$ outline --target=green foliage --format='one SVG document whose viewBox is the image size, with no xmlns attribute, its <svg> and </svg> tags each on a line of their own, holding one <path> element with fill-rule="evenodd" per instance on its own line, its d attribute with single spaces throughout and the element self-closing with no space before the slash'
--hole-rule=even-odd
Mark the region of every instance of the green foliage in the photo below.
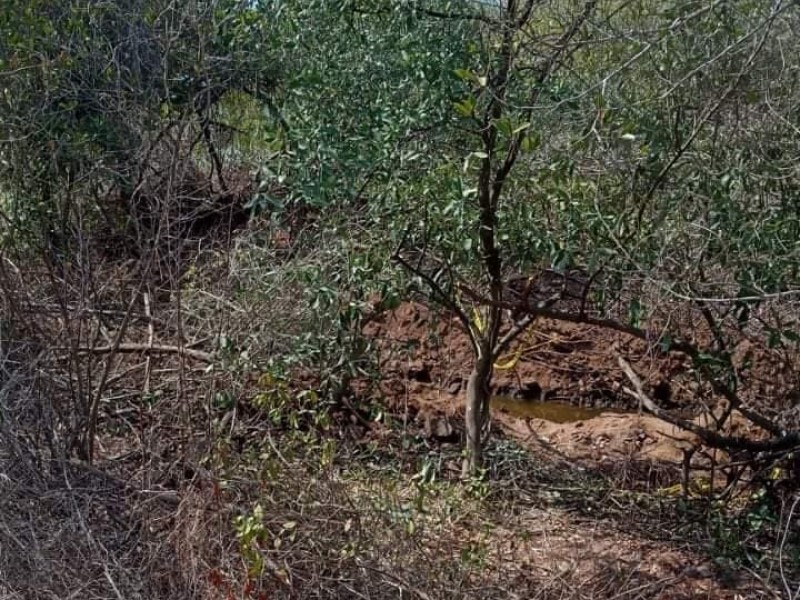
<svg viewBox="0 0 800 600">
<path fill-rule="evenodd" d="M 113 191 L 130 196 L 145 174 L 149 161 L 158 160 L 155 144 L 168 137 L 178 142 L 187 129 L 205 128 L 215 106 L 230 92 L 240 92 L 265 102 L 276 81 L 277 69 L 266 47 L 265 14 L 244 1 L 222 0 L 196 5 L 147 0 L 118 3 L 99 2 L 79 3 L 41 0 L 31 3 L 8 0 L 0 16 L 0 70 L 4 79 L 0 99 L 0 127 L 7 142 L 0 145 L 0 186 L 8 200 L 5 207 L 18 229 L 29 229 L 35 236 L 55 227 L 66 233 L 81 206 L 101 208 Z"/>
<path fill-rule="evenodd" d="M 262 10 L 274 13 L 274 52 L 287 71 L 280 110 L 290 127 L 287 155 L 283 159 L 291 166 L 289 180 L 293 196 L 318 207 L 370 198 L 371 204 L 405 184 L 406 178 L 437 162 L 435 139 L 439 131 L 453 121 L 450 106 L 457 85 L 451 70 L 463 63 L 463 25 L 442 27 L 437 23 L 416 18 L 413 12 L 398 5 L 384 12 L 375 5 L 355 13 L 350 6 L 327 2 L 280 2 L 262 2 Z"/>
<path fill-rule="evenodd" d="M 309 426 L 321 429 L 327 429 L 330 423 L 328 411 L 329 403 L 322 402 L 317 392 L 313 390 L 294 392 L 290 389 L 288 380 L 278 374 L 267 371 L 259 377 L 258 383 L 259 389 L 251 401 L 254 406 L 266 412 L 270 419 L 275 425 L 287 427 L 293 430 L 299 430 L 304 426 Z"/>
<path fill-rule="evenodd" d="M 733 513 L 724 505 L 710 509 L 709 518 L 711 534 L 711 552 L 717 565 L 729 568 L 763 568 L 760 561 L 766 561 L 774 550 L 774 540 L 784 534 L 780 528 L 790 526 L 781 522 L 780 516 L 775 511 L 775 507 L 764 488 L 751 493 L 745 508 Z M 797 567 L 796 557 L 788 556 L 780 558 L 786 561 L 783 567 L 793 569 Z"/>
<path fill-rule="evenodd" d="M 264 569 L 264 559 L 262 555 L 263 547 L 267 540 L 267 532 L 264 522 L 264 513 L 261 504 L 256 504 L 251 513 L 237 516 L 234 521 L 234 528 L 240 551 L 250 577 L 259 577 Z"/>
</svg>

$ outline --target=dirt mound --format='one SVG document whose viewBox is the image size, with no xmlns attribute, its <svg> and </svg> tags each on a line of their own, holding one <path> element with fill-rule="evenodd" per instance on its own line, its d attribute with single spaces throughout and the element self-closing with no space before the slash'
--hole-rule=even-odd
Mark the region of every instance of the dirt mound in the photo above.
<svg viewBox="0 0 800 600">
<path fill-rule="evenodd" d="M 650 392 L 667 406 L 688 405 L 688 391 L 674 384 L 677 375 L 687 370 L 686 361 L 679 357 L 659 355 L 650 350 L 644 342 L 593 327 L 541 319 L 498 362 L 493 382 L 495 395 L 524 399 L 566 402 L 575 406 L 631 409 L 635 407 L 621 391 L 626 379 L 618 365 L 612 346 L 626 356 L 647 379 Z M 436 312 L 416 303 L 404 303 L 381 322 L 369 325 L 367 333 L 379 341 L 383 371 L 391 397 L 421 388 L 417 383 L 457 395 L 465 386 L 472 360 L 470 342 L 455 318 L 443 312 Z"/>
<path fill-rule="evenodd" d="M 579 325 L 541 319 L 498 361 L 493 382 L 494 394 L 503 398 L 493 403 L 494 420 L 515 438 L 529 445 L 548 446 L 572 459 L 595 461 L 624 458 L 641 461 L 665 461 L 680 466 L 687 450 L 697 443 L 695 436 L 653 417 L 640 414 L 637 405 L 621 389 L 629 383 L 617 363 L 618 352 L 631 362 L 646 382 L 650 394 L 665 408 L 679 410 L 686 418 L 697 418 L 689 409 L 699 392 L 687 375 L 689 359 L 655 352 L 643 341 L 586 325 Z M 391 401 L 417 407 L 426 419 L 426 432 L 443 431 L 442 438 L 452 438 L 451 422 L 460 420 L 464 392 L 472 361 L 470 342 L 455 318 L 445 312 L 437 312 L 416 303 L 405 303 L 380 322 L 371 324 L 367 332 L 379 347 L 382 372 L 381 392 Z M 572 418 L 555 418 L 552 414 L 564 411 Z M 448 420 L 446 425 L 437 422 L 438 415 Z"/>
</svg>

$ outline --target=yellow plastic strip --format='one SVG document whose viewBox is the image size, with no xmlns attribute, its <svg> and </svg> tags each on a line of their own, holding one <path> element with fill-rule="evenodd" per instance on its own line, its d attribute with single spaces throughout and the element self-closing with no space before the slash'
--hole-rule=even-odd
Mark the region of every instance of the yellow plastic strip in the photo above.
<svg viewBox="0 0 800 600">
<path fill-rule="evenodd" d="M 508 370 L 512 369 L 516 366 L 520 359 L 522 354 L 522 350 L 520 347 L 511 358 L 507 362 L 503 363 L 495 362 L 494 364 L 494 368 L 500 370 Z"/>
</svg>

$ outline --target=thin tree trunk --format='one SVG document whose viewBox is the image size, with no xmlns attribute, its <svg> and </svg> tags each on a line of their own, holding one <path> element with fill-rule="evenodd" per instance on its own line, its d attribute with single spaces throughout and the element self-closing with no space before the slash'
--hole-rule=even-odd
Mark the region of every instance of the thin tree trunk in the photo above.
<svg viewBox="0 0 800 600">
<path fill-rule="evenodd" d="M 466 452 L 462 472 L 464 478 L 478 474 L 483 465 L 483 455 L 485 436 L 485 430 L 489 416 L 490 386 L 492 374 L 492 357 L 491 352 L 481 352 L 481 355 L 476 358 L 475 365 L 468 381 L 465 416 L 466 436 Z"/>
</svg>

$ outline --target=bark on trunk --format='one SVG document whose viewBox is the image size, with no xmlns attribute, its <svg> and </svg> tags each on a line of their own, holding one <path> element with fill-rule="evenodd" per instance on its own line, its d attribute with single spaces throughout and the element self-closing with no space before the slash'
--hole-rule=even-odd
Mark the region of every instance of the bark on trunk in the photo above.
<svg viewBox="0 0 800 600">
<path fill-rule="evenodd" d="M 461 475 L 465 478 L 478 474 L 483 465 L 483 447 L 485 439 L 485 428 L 488 422 L 490 395 L 490 385 L 492 373 L 492 361 L 490 352 L 477 359 L 473 370 L 468 381 L 465 417 L 466 439 L 466 452 Z"/>
</svg>

